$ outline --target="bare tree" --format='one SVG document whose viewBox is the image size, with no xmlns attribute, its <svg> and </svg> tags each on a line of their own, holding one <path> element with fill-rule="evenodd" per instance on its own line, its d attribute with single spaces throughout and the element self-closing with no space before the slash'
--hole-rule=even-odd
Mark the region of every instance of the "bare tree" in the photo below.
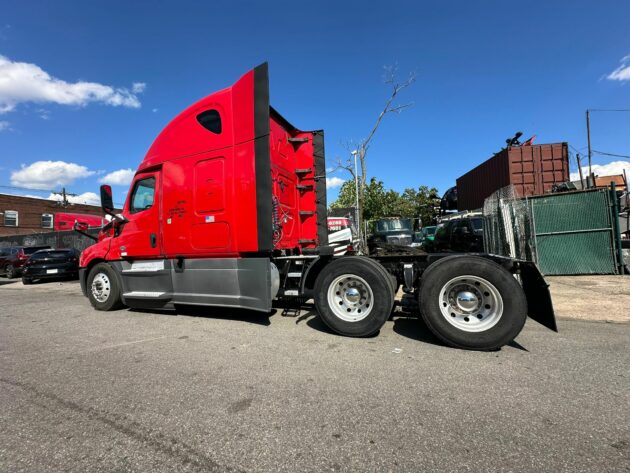
<svg viewBox="0 0 630 473">
<path fill-rule="evenodd" d="M 414 103 L 397 104 L 396 101 L 401 91 L 413 84 L 416 79 L 416 73 L 410 73 L 406 80 L 401 82 L 397 80 L 398 67 L 394 66 L 385 66 L 384 83 L 388 85 L 390 89 L 390 94 L 370 131 L 365 138 L 358 142 L 350 141 L 345 144 L 347 151 L 352 154 L 356 153 L 360 167 L 358 178 L 359 184 L 359 215 L 363 215 L 364 193 L 367 180 L 367 153 L 378 129 L 386 115 L 390 113 L 399 113 L 407 108 L 411 107 Z M 349 158 L 343 162 L 341 158 L 337 158 L 334 170 L 343 169 L 347 171 L 355 178 L 355 173 L 353 159 Z"/>
</svg>

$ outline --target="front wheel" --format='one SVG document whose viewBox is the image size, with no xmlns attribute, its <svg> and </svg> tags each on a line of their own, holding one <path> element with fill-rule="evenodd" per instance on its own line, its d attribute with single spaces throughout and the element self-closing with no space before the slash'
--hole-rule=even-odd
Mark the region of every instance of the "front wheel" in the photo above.
<svg viewBox="0 0 630 473">
<path fill-rule="evenodd" d="M 22 281 L 23 285 L 28 285 L 32 284 L 32 279 L 22 276 Z"/>
<path fill-rule="evenodd" d="M 393 305 L 394 295 L 391 281 L 386 271 L 378 263 L 363 257 L 349 256 L 335 260 L 322 269 L 316 280 L 314 290 L 314 299 L 316 308 L 321 318 L 328 327 L 341 335 L 357 337 L 370 336 L 377 332 L 389 318 Z"/>
<path fill-rule="evenodd" d="M 118 309 L 123 306 L 121 299 L 121 289 L 117 275 L 111 266 L 106 263 L 99 263 L 93 267 L 89 273 L 87 280 L 87 294 L 91 304 L 95 309 L 103 311 L 109 311 Z"/>
<path fill-rule="evenodd" d="M 527 315 L 527 302 L 522 288 L 511 273 L 499 265 L 487 259 L 473 256 L 448 257 L 435 263 L 426 270 L 422 277 L 420 292 L 420 306 L 423 319 L 430 330 L 440 339 L 449 345 L 460 348 L 478 350 L 492 350 L 497 349 L 512 341 L 521 331 L 525 323 Z"/>
<path fill-rule="evenodd" d="M 16 271 L 13 265 L 10 264 L 6 266 L 5 271 L 5 272 L 7 279 L 12 279 L 15 277 L 16 273 Z"/>
</svg>

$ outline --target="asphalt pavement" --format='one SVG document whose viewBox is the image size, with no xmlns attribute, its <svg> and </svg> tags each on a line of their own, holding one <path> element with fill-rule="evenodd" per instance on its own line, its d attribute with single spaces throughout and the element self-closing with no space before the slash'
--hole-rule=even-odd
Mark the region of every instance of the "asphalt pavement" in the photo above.
<svg viewBox="0 0 630 473">
<path fill-rule="evenodd" d="M 311 471 L 630 471 L 630 324 L 561 320 L 556 334 L 529 320 L 515 344 L 487 354 L 443 347 L 417 319 L 400 316 L 387 323 L 378 336 L 366 339 L 350 339 L 331 334 L 311 312 L 292 317 L 219 309 L 195 309 L 177 314 L 123 310 L 109 313 L 94 312 L 75 282 L 38 284 L 26 287 L 0 279 L 0 471 L 100 471 L 306 472 Z"/>
</svg>

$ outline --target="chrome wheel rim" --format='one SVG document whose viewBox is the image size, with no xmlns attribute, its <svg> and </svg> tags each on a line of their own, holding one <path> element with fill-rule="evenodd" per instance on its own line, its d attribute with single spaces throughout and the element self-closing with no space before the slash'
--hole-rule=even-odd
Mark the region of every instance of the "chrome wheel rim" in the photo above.
<svg viewBox="0 0 630 473">
<path fill-rule="evenodd" d="M 95 300 L 102 303 L 108 300 L 111 291 L 111 286 L 110 281 L 108 277 L 105 273 L 99 273 L 92 279 L 91 290 L 92 294 Z"/>
<path fill-rule="evenodd" d="M 357 322 L 364 319 L 369 315 L 373 308 L 374 296 L 371 288 L 367 282 L 361 277 L 351 274 L 344 274 L 334 279 L 329 286 L 327 296 L 328 304 L 334 315 L 343 320 L 349 322 Z"/>
<path fill-rule="evenodd" d="M 480 332 L 487 331 L 498 323 L 502 316 L 504 307 L 503 300 L 500 293 L 494 285 L 485 279 L 477 276 L 463 275 L 452 279 L 443 286 L 439 296 L 439 304 L 441 313 L 448 323 L 463 331 L 470 332 Z"/>
</svg>

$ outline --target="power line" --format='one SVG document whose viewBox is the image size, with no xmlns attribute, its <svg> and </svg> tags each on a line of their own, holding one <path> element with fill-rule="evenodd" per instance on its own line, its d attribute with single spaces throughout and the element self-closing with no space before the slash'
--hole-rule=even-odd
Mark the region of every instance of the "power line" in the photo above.
<svg viewBox="0 0 630 473">
<path fill-rule="evenodd" d="M 597 154 L 606 156 L 617 157 L 626 159 L 630 159 L 630 156 L 628 155 L 623 155 L 612 153 L 603 152 L 595 150 L 592 150 L 592 152 Z"/>
<path fill-rule="evenodd" d="M 570 144 L 568 144 L 571 149 L 573 149 L 574 152 L 579 153 L 583 153 L 583 150 L 587 148 L 587 146 L 585 146 L 580 149 L 575 148 L 574 146 L 569 143 Z"/>
<path fill-rule="evenodd" d="M 630 112 L 630 109 L 588 109 L 589 111 L 600 112 Z"/>
<path fill-rule="evenodd" d="M 36 192 L 43 193 L 47 193 L 61 195 L 63 194 L 63 191 L 54 190 L 48 189 L 40 189 L 24 187 L 4 185 L 0 185 L 0 189 L 6 189 L 20 191 Z M 92 204 L 84 202 L 69 202 L 74 204 L 87 205 L 98 206 L 98 204 Z M 66 196 L 79 197 L 79 194 L 66 192 Z M 114 204 L 120 208 L 125 204 L 119 202 Z M 27 196 L 22 196 L 15 194 L 7 194 L 10 195 L 14 195 L 20 197 L 29 197 Z M 50 200 L 55 201 L 54 199 L 42 198 L 44 200 Z"/>
<path fill-rule="evenodd" d="M 8 189 L 35 192 L 44 192 L 53 193 L 57 193 L 59 192 L 55 190 L 43 189 L 39 189 L 23 187 L 15 186 L 0 185 L 0 188 L 4 188 Z"/>
</svg>

